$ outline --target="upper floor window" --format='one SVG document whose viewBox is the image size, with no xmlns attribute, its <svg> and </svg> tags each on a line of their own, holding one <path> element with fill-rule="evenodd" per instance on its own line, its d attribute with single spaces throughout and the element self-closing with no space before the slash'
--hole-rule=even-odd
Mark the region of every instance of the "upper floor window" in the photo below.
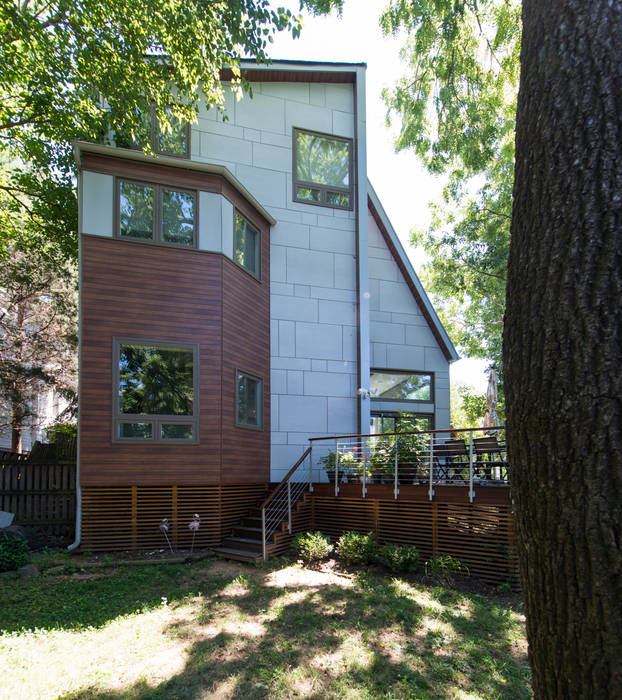
<svg viewBox="0 0 622 700">
<path fill-rule="evenodd" d="M 260 234 L 258 230 L 248 222 L 249 221 L 235 210 L 234 219 L 234 260 L 258 279 L 260 275 Z"/>
<path fill-rule="evenodd" d="M 137 135 L 133 138 L 119 132 L 115 133 L 115 144 L 120 147 L 127 148 L 141 149 L 148 143 L 155 153 L 166 155 L 189 158 L 190 154 L 190 129 L 188 123 L 181 121 L 169 114 L 170 126 L 161 125 L 155 114 L 153 107 L 148 113 L 139 116 L 141 122 Z"/>
<path fill-rule="evenodd" d="M 163 185 L 119 179 L 117 183 L 117 233 L 119 237 L 194 248 L 196 244 L 196 193 Z"/>
<path fill-rule="evenodd" d="M 324 206 L 345 209 L 353 209 L 353 171 L 352 140 L 313 132 L 294 129 L 294 183 L 294 201 L 309 203 Z"/>
<path fill-rule="evenodd" d="M 196 345 L 137 341 L 114 339 L 115 373 L 115 401 L 113 419 L 115 440 L 148 441 L 196 442 L 198 423 L 197 397 L 198 391 L 198 349 Z"/>
<path fill-rule="evenodd" d="M 374 399 L 385 401 L 408 401 L 433 402 L 433 379 L 431 374 L 414 372 L 389 370 L 372 370 L 370 377 L 370 387 Z"/>
</svg>

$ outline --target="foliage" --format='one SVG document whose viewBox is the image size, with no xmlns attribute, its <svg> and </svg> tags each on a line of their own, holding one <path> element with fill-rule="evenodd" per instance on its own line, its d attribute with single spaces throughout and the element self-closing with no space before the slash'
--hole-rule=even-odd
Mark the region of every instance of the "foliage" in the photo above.
<svg viewBox="0 0 622 700">
<path fill-rule="evenodd" d="M 349 472 L 352 466 L 357 461 L 353 452 L 348 451 L 346 452 L 339 452 L 339 467 L 344 469 L 345 472 Z M 335 472 L 337 457 L 335 451 L 329 451 L 327 455 L 320 457 L 318 461 L 322 464 L 325 471 Z"/>
<path fill-rule="evenodd" d="M 432 293 L 437 308 L 453 339 L 467 355 L 494 360 L 500 366 L 501 336 L 505 299 L 505 273 L 508 251 L 513 179 L 514 129 L 519 69 L 521 0 L 419 0 L 413 3 L 402 0 L 393 0 L 380 20 L 386 34 L 406 30 L 408 37 L 402 52 L 407 71 L 392 91 L 384 91 L 390 117 L 400 121 L 397 149 L 412 148 L 432 174 L 445 173 L 450 179 L 429 230 L 413 234 L 413 242 L 424 247 L 429 259 L 422 276 Z"/>
<path fill-rule="evenodd" d="M 364 564 L 371 562 L 374 556 L 376 547 L 375 537 L 373 533 L 362 534 L 354 531 L 350 531 L 343 534 L 339 539 L 336 546 L 336 553 L 347 565 Z"/>
<path fill-rule="evenodd" d="M 303 562 L 308 564 L 316 562 L 329 556 L 333 550 L 333 546 L 330 541 L 329 537 L 318 531 L 314 532 L 299 533 L 292 542 L 292 546 L 298 556 Z"/>
<path fill-rule="evenodd" d="M 454 428 L 472 427 L 481 426 L 486 410 L 486 395 L 482 393 L 476 393 L 473 387 L 463 385 L 459 386 L 451 384 L 451 391 L 450 401 L 451 411 L 451 426 Z"/>
<path fill-rule="evenodd" d="M 73 422 L 58 422 L 46 428 L 46 436 L 49 442 L 53 442 L 59 434 L 60 435 L 77 438 L 77 424 Z"/>
<path fill-rule="evenodd" d="M 377 557 L 380 562 L 389 569 L 394 572 L 415 572 L 419 566 L 420 554 L 416 546 L 407 544 L 398 544 L 388 543 L 379 548 L 377 553 Z"/>
<path fill-rule="evenodd" d="M 0 536 L 0 572 L 15 570 L 27 564 L 29 557 L 29 549 L 27 544 L 22 540 L 5 535 Z"/>
<path fill-rule="evenodd" d="M 463 565 L 459 560 L 449 555 L 438 554 L 434 556 L 425 563 L 425 574 L 434 580 L 439 584 L 446 586 L 452 586 L 453 578 L 456 574 L 465 573 L 469 575 L 468 568 Z"/>
<path fill-rule="evenodd" d="M 387 435 L 386 437 L 376 438 L 372 450 L 370 464 L 372 471 L 385 474 L 392 473 L 394 469 L 397 443 L 397 455 L 399 464 L 424 465 L 426 452 L 427 438 L 426 434 L 418 432 L 427 429 L 427 421 L 419 419 L 415 419 L 400 411 L 400 418 L 393 432 L 397 433 L 397 440 L 395 435 Z"/>
</svg>

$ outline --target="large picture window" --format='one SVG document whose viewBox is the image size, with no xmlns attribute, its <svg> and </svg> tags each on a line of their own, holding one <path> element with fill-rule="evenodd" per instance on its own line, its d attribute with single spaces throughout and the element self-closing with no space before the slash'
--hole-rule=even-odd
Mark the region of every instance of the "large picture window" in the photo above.
<svg viewBox="0 0 622 700">
<path fill-rule="evenodd" d="M 236 426 L 257 429 L 262 429 L 263 425 L 262 416 L 263 394 L 263 383 L 260 378 L 246 373 L 236 369 Z"/>
<path fill-rule="evenodd" d="M 249 221 L 235 210 L 234 219 L 234 260 L 241 266 L 253 275 L 258 278 L 260 277 L 260 234 L 258 230 L 248 222 Z"/>
<path fill-rule="evenodd" d="M 294 201 L 336 208 L 353 209 L 353 160 L 351 140 L 318 133 L 294 129 L 294 168 Z"/>
<path fill-rule="evenodd" d="M 117 441 L 198 442 L 198 349 L 195 345 L 114 339 L 114 354 L 113 439 Z"/>
<path fill-rule="evenodd" d="M 116 233 L 118 237 L 176 246 L 196 247 L 197 216 L 196 207 L 196 192 L 174 188 L 166 185 L 148 183 L 119 179 L 117 183 L 116 209 L 117 213 L 117 226 Z"/>
<path fill-rule="evenodd" d="M 391 370 L 371 370 L 370 384 L 373 400 L 388 401 L 415 401 L 431 403 L 434 401 L 433 394 L 433 374 Z"/>
</svg>

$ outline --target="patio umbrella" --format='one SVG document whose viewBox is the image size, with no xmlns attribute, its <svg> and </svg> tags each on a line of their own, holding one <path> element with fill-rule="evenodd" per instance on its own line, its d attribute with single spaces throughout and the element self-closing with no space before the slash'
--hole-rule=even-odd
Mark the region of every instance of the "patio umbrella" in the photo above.
<svg viewBox="0 0 622 700">
<path fill-rule="evenodd" d="M 486 410 L 483 427 L 486 428 L 491 428 L 497 426 L 499 422 L 497 411 L 498 393 L 498 374 L 495 369 L 490 369 L 488 380 L 488 385 L 486 393 Z"/>
</svg>

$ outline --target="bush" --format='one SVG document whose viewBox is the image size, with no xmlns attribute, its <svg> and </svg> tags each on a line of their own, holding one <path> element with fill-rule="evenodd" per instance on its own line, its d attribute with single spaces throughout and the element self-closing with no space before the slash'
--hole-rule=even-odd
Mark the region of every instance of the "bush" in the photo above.
<svg viewBox="0 0 622 700">
<path fill-rule="evenodd" d="M 451 586 L 453 581 L 454 575 L 461 573 L 469 574 L 468 568 L 462 564 L 459 560 L 448 555 L 436 555 L 426 562 L 425 567 L 425 574 L 441 585 L 447 586 Z"/>
<path fill-rule="evenodd" d="M 367 564 L 373 559 L 376 546 L 375 537 L 373 533 L 362 534 L 352 531 L 345 533 L 340 537 L 336 546 L 336 551 L 338 555 L 347 565 L 362 564 Z"/>
<path fill-rule="evenodd" d="M 394 544 L 390 543 L 381 547 L 378 551 L 378 561 L 394 572 L 415 572 L 419 566 L 420 555 L 416 546 L 407 544 Z"/>
<path fill-rule="evenodd" d="M 318 532 L 299 533 L 294 539 L 292 545 L 297 554 L 305 563 L 309 564 L 325 558 L 329 556 L 333 550 L 333 546 L 327 536 L 318 531 Z"/>
<path fill-rule="evenodd" d="M 3 535 L 0 539 L 0 572 L 10 571 L 18 569 L 28 563 L 29 557 L 29 549 L 27 544 L 22 540 Z"/>
</svg>

